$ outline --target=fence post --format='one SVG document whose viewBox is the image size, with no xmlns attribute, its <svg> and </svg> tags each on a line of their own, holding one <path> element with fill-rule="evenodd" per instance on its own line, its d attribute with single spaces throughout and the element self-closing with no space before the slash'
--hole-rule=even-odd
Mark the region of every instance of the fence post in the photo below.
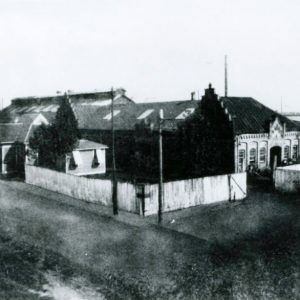
<svg viewBox="0 0 300 300">
<path fill-rule="evenodd" d="M 231 176 L 229 173 L 228 178 L 228 186 L 229 194 L 229 198 L 228 199 L 230 203 L 231 201 Z"/>
<path fill-rule="evenodd" d="M 162 129 L 163 115 L 163 111 L 164 110 L 160 109 L 159 114 L 159 181 L 158 200 L 158 224 L 161 224 L 162 220 L 162 206 L 164 189 L 163 184 L 163 148 Z"/>
<path fill-rule="evenodd" d="M 112 166 L 113 172 L 112 185 L 112 197 L 113 209 L 113 213 L 114 215 L 118 215 L 118 207 L 117 190 L 117 186 L 116 171 L 116 167 L 115 148 L 115 141 L 114 122 L 114 100 L 115 94 L 113 88 L 111 90 L 111 128 L 112 148 Z"/>
</svg>

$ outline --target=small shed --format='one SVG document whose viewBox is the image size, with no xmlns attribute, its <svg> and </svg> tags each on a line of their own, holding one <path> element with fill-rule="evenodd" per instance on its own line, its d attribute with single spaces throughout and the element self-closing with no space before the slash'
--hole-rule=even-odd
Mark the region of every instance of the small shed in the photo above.
<svg viewBox="0 0 300 300">
<path fill-rule="evenodd" d="M 70 154 L 66 156 L 66 173 L 71 174 L 78 176 L 98 174 L 102 174 L 106 173 L 106 152 L 107 146 L 102 144 L 93 142 L 85 139 L 80 139 L 78 144 L 76 148 Z"/>
</svg>

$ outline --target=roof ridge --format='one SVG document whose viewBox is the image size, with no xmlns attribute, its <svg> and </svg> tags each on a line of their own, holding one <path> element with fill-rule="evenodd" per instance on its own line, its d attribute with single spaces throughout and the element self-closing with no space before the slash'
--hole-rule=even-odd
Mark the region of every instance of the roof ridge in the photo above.
<svg viewBox="0 0 300 300">
<path fill-rule="evenodd" d="M 168 103 L 172 103 L 176 102 L 180 103 L 193 102 L 198 102 L 201 100 L 193 100 L 187 99 L 189 100 L 172 100 L 162 101 L 146 102 L 136 102 L 134 103 L 138 105 L 141 104 L 150 104 L 148 105 L 155 104 Z"/>
</svg>

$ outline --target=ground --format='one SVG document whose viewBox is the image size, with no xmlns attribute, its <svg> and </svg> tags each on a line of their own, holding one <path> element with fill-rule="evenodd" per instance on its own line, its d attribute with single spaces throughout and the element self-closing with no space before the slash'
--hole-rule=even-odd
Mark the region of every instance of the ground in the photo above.
<svg viewBox="0 0 300 300">
<path fill-rule="evenodd" d="M 63 204 L 53 200 L 64 196 L 34 188 L 29 188 L 24 183 L 11 181 L 0 181 L 0 299 L 177 299 L 299 299 L 300 227 L 300 203 L 297 196 L 282 196 L 266 190 L 250 189 L 249 197 L 243 201 L 198 207 L 171 213 L 165 214 L 162 228 L 154 225 L 156 218 L 147 218 L 132 225 L 125 221 L 128 216 L 116 218 L 96 214 Z"/>
</svg>

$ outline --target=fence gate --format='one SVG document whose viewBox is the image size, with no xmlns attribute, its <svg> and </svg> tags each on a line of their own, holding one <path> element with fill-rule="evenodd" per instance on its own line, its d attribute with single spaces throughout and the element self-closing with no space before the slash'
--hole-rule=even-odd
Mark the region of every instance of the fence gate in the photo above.
<svg viewBox="0 0 300 300">
<path fill-rule="evenodd" d="M 235 198 L 241 198 L 237 195 L 243 194 L 245 197 L 247 194 L 245 190 L 244 190 L 234 177 L 234 174 L 229 174 L 228 176 L 229 194 L 229 201 L 233 201 L 237 199 Z"/>
<path fill-rule="evenodd" d="M 144 217 L 145 209 L 145 184 L 137 184 L 136 187 L 136 211 L 139 215 L 143 215 Z"/>
</svg>

